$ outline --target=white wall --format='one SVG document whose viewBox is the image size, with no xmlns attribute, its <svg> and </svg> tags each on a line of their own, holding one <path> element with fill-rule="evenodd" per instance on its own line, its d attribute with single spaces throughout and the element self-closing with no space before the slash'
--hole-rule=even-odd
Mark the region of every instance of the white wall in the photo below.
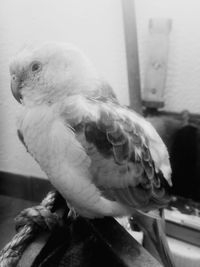
<svg viewBox="0 0 200 267">
<path fill-rule="evenodd" d="M 100 72 L 110 83 L 115 89 L 122 103 L 129 104 L 128 91 L 123 26 L 121 4 L 121 0 L 1 0 L 0 3 L 0 130 L 0 170 L 7 171 L 36 176 L 44 176 L 37 165 L 27 153 L 16 137 L 15 117 L 18 109 L 18 105 L 11 95 L 9 84 L 8 64 L 9 60 L 24 43 L 34 42 L 55 41 L 70 42 L 80 47 L 91 59 Z"/>
<path fill-rule="evenodd" d="M 142 82 L 144 81 L 145 66 L 146 60 L 146 54 L 148 42 L 147 40 L 148 34 L 148 22 L 149 18 L 155 18 L 159 17 L 170 18 L 172 19 L 172 30 L 170 36 L 169 58 L 165 94 L 166 110 L 175 111 L 179 112 L 185 109 L 195 113 L 200 113 L 200 0 L 136 0 L 138 34 L 139 40 L 139 52 L 141 72 Z"/>
</svg>

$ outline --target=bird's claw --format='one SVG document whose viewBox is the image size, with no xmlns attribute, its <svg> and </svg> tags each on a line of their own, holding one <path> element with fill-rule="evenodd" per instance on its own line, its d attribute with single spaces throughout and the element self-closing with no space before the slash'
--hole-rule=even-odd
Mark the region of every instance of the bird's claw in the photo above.
<svg viewBox="0 0 200 267">
<path fill-rule="evenodd" d="M 78 216 L 78 214 L 73 207 L 70 207 L 69 210 L 67 217 L 70 219 L 75 220 Z"/>
</svg>

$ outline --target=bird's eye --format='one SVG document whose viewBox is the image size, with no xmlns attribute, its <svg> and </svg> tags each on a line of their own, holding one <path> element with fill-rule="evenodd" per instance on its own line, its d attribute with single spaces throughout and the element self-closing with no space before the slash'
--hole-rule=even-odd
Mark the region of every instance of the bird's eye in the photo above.
<svg viewBox="0 0 200 267">
<path fill-rule="evenodd" d="M 42 67 L 42 64 L 39 62 L 33 62 L 31 65 L 31 71 L 35 73 L 36 72 L 40 71 Z"/>
</svg>

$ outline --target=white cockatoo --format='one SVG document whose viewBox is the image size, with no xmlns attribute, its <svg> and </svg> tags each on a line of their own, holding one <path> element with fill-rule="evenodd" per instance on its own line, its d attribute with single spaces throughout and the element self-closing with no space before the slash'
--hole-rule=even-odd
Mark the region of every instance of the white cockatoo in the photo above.
<svg viewBox="0 0 200 267">
<path fill-rule="evenodd" d="M 153 126 L 142 117 L 131 110 L 119 104 L 112 90 L 100 77 L 86 56 L 76 48 L 67 44 L 46 44 L 30 49 L 23 49 L 12 61 L 10 65 L 11 87 L 13 95 L 22 105 L 22 110 L 18 122 L 19 132 L 28 151 L 38 163 L 56 189 L 60 192 L 72 209 L 82 216 L 92 218 L 107 216 L 125 216 L 143 214 L 166 205 L 170 199 L 166 189 L 170 183 L 171 171 L 167 149 Z"/>
</svg>

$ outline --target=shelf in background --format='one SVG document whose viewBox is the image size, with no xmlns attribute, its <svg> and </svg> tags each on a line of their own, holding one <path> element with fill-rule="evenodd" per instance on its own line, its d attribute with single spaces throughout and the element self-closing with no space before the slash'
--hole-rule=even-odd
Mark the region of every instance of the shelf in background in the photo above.
<svg viewBox="0 0 200 267">
<path fill-rule="evenodd" d="M 170 209 L 165 209 L 166 229 L 167 235 L 200 247 L 200 203 L 195 202 L 189 199 L 187 199 L 180 197 L 174 197 L 170 206 Z"/>
</svg>

